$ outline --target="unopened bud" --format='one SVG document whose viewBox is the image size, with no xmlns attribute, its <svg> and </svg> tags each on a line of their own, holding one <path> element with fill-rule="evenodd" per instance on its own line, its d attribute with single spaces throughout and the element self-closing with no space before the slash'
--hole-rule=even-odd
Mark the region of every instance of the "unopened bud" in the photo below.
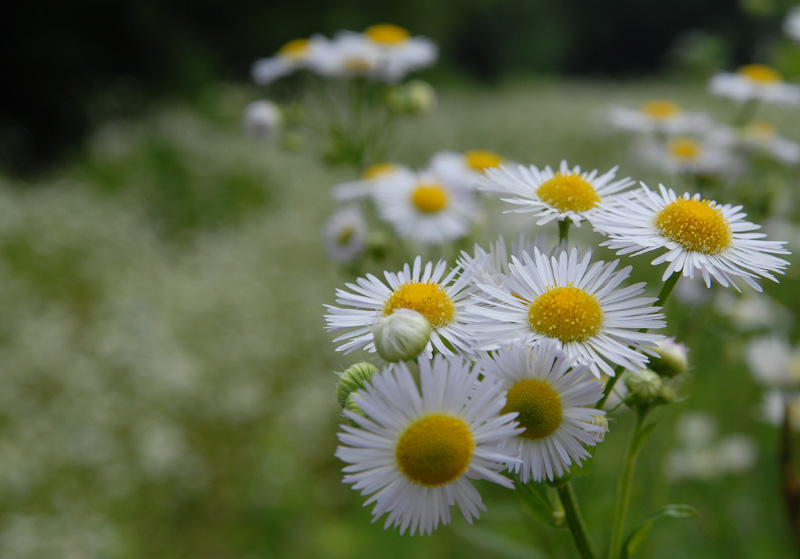
<svg viewBox="0 0 800 559">
<path fill-rule="evenodd" d="M 645 368 L 638 373 L 627 372 L 624 377 L 624 381 L 629 391 L 629 395 L 626 399 L 626 403 L 631 406 L 655 404 L 660 402 L 665 383 L 658 374 L 653 371 Z"/>
<path fill-rule="evenodd" d="M 431 326 L 427 319 L 419 313 L 410 309 L 401 308 L 395 310 L 391 315 L 380 318 L 372 327 L 375 346 L 379 355 L 388 362 L 395 362 L 413 359 L 423 351 L 429 343 L 431 334 Z"/>
<path fill-rule="evenodd" d="M 411 80 L 405 85 L 407 110 L 411 114 L 421 114 L 429 112 L 435 108 L 437 101 L 436 90 L 428 83 L 421 80 Z"/>
<path fill-rule="evenodd" d="M 598 444 L 599 443 L 604 441 L 605 433 L 608 432 L 608 420 L 605 414 L 593 416 L 589 424 L 601 427 L 601 429 L 597 432 L 592 432 L 593 437 L 597 440 Z"/>
<path fill-rule="evenodd" d="M 688 367 L 688 349 L 684 344 L 676 342 L 674 338 L 665 338 L 657 344 L 655 351 L 658 356 L 651 356 L 648 367 L 663 377 L 672 378 L 676 377 L 684 373 Z"/>
<path fill-rule="evenodd" d="M 281 113 L 279 108 L 272 102 L 265 100 L 258 100 L 250 103 L 246 106 L 243 114 L 242 125 L 245 132 L 248 136 L 257 139 L 268 139 L 273 137 L 277 132 L 281 123 Z"/>
<path fill-rule="evenodd" d="M 337 400 L 341 408 L 346 408 L 348 400 L 352 393 L 365 387 L 365 385 L 378 370 L 374 365 L 368 362 L 360 362 L 351 366 L 342 373 L 341 373 L 337 382 Z"/>
<path fill-rule="evenodd" d="M 359 394 L 356 392 L 352 392 L 348 397 L 343 409 L 348 410 L 357 414 L 364 416 L 364 413 L 353 396 Z"/>
</svg>

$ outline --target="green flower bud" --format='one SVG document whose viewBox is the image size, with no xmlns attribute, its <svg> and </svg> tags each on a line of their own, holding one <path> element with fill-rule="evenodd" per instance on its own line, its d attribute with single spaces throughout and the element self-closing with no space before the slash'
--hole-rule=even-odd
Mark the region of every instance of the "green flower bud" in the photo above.
<svg viewBox="0 0 800 559">
<path fill-rule="evenodd" d="M 608 432 L 608 420 L 606 414 L 599 415 L 593 416 L 592 420 L 588 423 L 602 427 L 603 430 L 599 433 L 593 435 L 599 443 L 604 441 L 605 433 Z"/>
<path fill-rule="evenodd" d="M 375 346 L 379 355 L 388 362 L 398 362 L 412 359 L 422 352 L 430 341 L 432 327 L 427 319 L 419 313 L 410 309 L 401 308 L 396 310 L 391 314 L 381 318 L 372 327 Z"/>
<path fill-rule="evenodd" d="M 653 371 L 645 368 L 638 373 L 629 372 L 625 373 L 624 380 L 629 392 L 626 402 L 629 406 L 646 405 L 658 403 L 662 395 L 665 383 L 658 374 Z"/>
<path fill-rule="evenodd" d="M 649 368 L 663 377 L 670 378 L 676 377 L 684 373 L 688 367 L 688 350 L 684 344 L 676 342 L 674 338 L 667 338 L 657 343 L 655 350 L 658 355 L 657 357 L 650 357 Z"/>
<path fill-rule="evenodd" d="M 429 112 L 433 110 L 437 103 L 437 98 L 435 89 L 427 82 L 420 80 L 410 80 L 405 87 L 406 105 L 406 111 L 411 114 L 421 114 Z"/>
<path fill-rule="evenodd" d="M 360 415 L 365 416 L 364 412 L 357 403 L 353 395 L 359 394 L 356 392 L 351 392 L 348 396 L 346 403 L 343 409 L 349 410 Z"/>
<path fill-rule="evenodd" d="M 340 407 L 345 408 L 347 405 L 348 399 L 352 393 L 365 387 L 365 385 L 378 370 L 374 365 L 368 362 L 360 362 L 351 366 L 340 375 L 337 384 L 337 399 Z"/>
</svg>

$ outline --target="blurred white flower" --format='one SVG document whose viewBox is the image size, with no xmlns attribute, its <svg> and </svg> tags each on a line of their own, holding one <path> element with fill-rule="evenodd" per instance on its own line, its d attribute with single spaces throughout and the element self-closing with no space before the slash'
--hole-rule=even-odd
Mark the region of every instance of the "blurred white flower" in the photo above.
<svg viewBox="0 0 800 559">
<path fill-rule="evenodd" d="M 273 102 L 266 100 L 257 100 L 248 104 L 245 108 L 242 120 L 243 129 L 248 136 L 257 139 L 269 139 L 275 136 L 280 128 L 281 120 L 281 114 L 279 108 Z"/>
<path fill-rule="evenodd" d="M 730 98 L 741 103 L 753 100 L 776 104 L 793 105 L 800 103 L 800 86 L 783 81 L 781 74 L 775 69 L 765 65 L 757 64 L 750 64 L 740 67 L 735 73 L 721 72 L 713 76 L 709 83 L 709 88 L 712 94 Z"/>
</svg>

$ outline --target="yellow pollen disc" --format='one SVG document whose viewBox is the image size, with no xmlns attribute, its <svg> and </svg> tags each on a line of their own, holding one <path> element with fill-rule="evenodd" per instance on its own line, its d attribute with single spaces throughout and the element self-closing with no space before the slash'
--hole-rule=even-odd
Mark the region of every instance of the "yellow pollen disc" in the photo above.
<svg viewBox="0 0 800 559">
<path fill-rule="evenodd" d="M 387 45 L 397 45 L 402 43 L 410 38 L 410 33 L 402 27 L 390 24 L 379 24 L 368 27 L 364 33 L 370 40 L 377 43 Z"/>
<path fill-rule="evenodd" d="M 475 444 L 468 426 L 462 419 L 439 414 L 432 414 L 418 420 L 406 429 L 399 439 L 396 449 L 397 466 L 412 482 L 428 487 L 438 487 L 456 480 L 468 469 Z"/>
<path fill-rule="evenodd" d="M 559 394 L 545 382 L 535 379 L 529 379 L 518 382 L 508 391 L 506 404 L 500 414 L 518 412 L 517 421 L 526 430 L 518 436 L 533 440 L 544 438 L 552 434 L 562 422 L 562 408 Z"/>
<path fill-rule="evenodd" d="M 565 343 L 572 342 L 580 342 L 596 334 L 602 325 L 604 314 L 596 297 L 579 288 L 571 286 L 564 287 L 553 287 L 536 298 L 531 305 L 528 312 L 528 319 L 531 329 L 539 333 L 552 338 L 557 338 Z"/>
<path fill-rule="evenodd" d="M 541 184 L 536 191 L 537 195 L 548 204 L 563 212 L 571 211 L 576 212 L 582 212 L 593 208 L 602 200 L 592 185 L 580 175 L 574 173 L 570 174 L 556 173 L 554 177 Z"/>
<path fill-rule="evenodd" d="M 746 133 L 760 140 L 765 141 L 772 139 L 776 134 L 775 127 L 769 123 L 764 121 L 754 121 L 747 126 Z"/>
<path fill-rule="evenodd" d="M 686 161 L 696 161 L 700 156 L 702 149 L 700 143 L 696 140 L 692 138 L 677 138 L 671 141 L 670 141 L 667 148 L 670 155 L 677 160 Z"/>
<path fill-rule="evenodd" d="M 414 206 L 420 211 L 424 213 L 435 213 L 440 211 L 447 206 L 448 198 L 448 193 L 442 186 L 436 183 L 419 183 L 412 194 L 411 199 Z"/>
<path fill-rule="evenodd" d="M 467 165 L 474 170 L 482 173 L 485 169 L 498 166 L 505 161 L 502 157 L 495 153 L 487 150 L 474 150 L 466 152 L 464 155 Z"/>
<path fill-rule="evenodd" d="M 737 72 L 742 75 L 755 82 L 767 84 L 780 82 L 782 78 L 780 73 L 774 69 L 768 66 L 759 64 L 751 64 L 740 67 Z"/>
<path fill-rule="evenodd" d="M 653 100 L 642 104 L 641 111 L 653 120 L 664 120 L 675 116 L 681 112 L 681 108 L 677 103 L 666 100 Z"/>
<path fill-rule="evenodd" d="M 448 324 L 453 318 L 455 310 L 454 304 L 442 286 L 434 282 L 422 283 L 414 281 L 409 281 L 396 288 L 384 304 L 384 316 L 389 316 L 395 309 L 404 308 L 414 310 L 423 315 L 433 327 L 439 327 Z"/>
<path fill-rule="evenodd" d="M 282 46 L 277 53 L 292 59 L 299 59 L 304 57 L 308 51 L 309 41 L 308 39 L 295 39 Z"/>
<path fill-rule="evenodd" d="M 348 57 L 343 61 L 343 65 L 346 70 L 350 72 L 357 73 L 362 73 L 370 71 L 373 67 L 373 65 L 369 60 L 362 58 L 352 57 Z"/>
<path fill-rule="evenodd" d="M 395 164 L 384 162 L 372 166 L 363 171 L 362 178 L 366 180 L 372 180 L 389 175 L 394 172 L 397 168 Z"/>
<path fill-rule="evenodd" d="M 666 206 L 656 214 L 655 223 L 658 230 L 668 239 L 678 243 L 687 250 L 707 254 L 716 254 L 722 251 L 730 245 L 732 240 L 732 230 L 721 209 L 715 207 L 715 202 L 706 200 L 698 201 L 684 198 L 680 198 Z"/>
</svg>

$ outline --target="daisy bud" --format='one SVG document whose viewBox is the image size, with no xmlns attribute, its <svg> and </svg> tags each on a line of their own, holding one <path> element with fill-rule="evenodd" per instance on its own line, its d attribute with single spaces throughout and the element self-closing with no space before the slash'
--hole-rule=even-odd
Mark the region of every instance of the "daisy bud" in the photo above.
<svg viewBox="0 0 800 559">
<path fill-rule="evenodd" d="M 435 108 L 437 101 L 436 90 L 428 83 L 421 80 L 411 80 L 405 85 L 406 109 L 410 114 L 421 114 L 429 112 Z"/>
<path fill-rule="evenodd" d="M 363 389 L 365 385 L 378 370 L 374 365 L 368 362 L 360 362 L 351 366 L 342 373 L 341 373 L 337 382 L 337 399 L 340 407 L 344 408 L 348 406 L 348 400 L 351 394 L 357 390 Z"/>
<path fill-rule="evenodd" d="M 682 374 L 687 370 L 688 364 L 688 349 L 684 344 L 676 342 L 675 338 L 665 338 L 657 343 L 655 350 L 658 356 L 656 357 L 650 357 L 649 368 L 663 377 L 669 378 L 673 378 Z"/>
<path fill-rule="evenodd" d="M 388 362 L 406 361 L 414 358 L 424 350 L 430 340 L 431 332 L 431 323 L 421 314 L 410 309 L 400 308 L 393 311 L 390 315 L 380 318 L 373 326 L 374 344 L 380 356 Z"/>
<path fill-rule="evenodd" d="M 602 427 L 602 431 L 593 434 L 597 442 L 604 442 L 605 433 L 608 432 L 608 417 L 604 414 L 602 415 L 597 415 L 593 416 L 591 421 L 586 423 L 593 425 Z"/>
<path fill-rule="evenodd" d="M 665 384 L 659 375 L 653 371 L 645 368 L 638 373 L 627 372 L 624 377 L 624 381 L 629 391 L 626 403 L 631 407 L 642 405 L 647 405 L 660 403 L 664 403 L 662 399 L 665 388 Z"/>
<path fill-rule="evenodd" d="M 242 122 L 243 129 L 248 136 L 255 139 L 268 139 L 273 137 L 277 132 L 281 123 L 281 113 L 278 107 L 272 102 L 265 100 L 256 100 L 247 105 L 244 111 Z"/>
<path fill-rule="evenodd" d="M 362 416 L 365 415 L 353 396 L 359 393 L 355 392 L 351 392 L 347 398 L 345 406 L 343 406 L 343 409 L 349 410 Z"/>
</svg>

